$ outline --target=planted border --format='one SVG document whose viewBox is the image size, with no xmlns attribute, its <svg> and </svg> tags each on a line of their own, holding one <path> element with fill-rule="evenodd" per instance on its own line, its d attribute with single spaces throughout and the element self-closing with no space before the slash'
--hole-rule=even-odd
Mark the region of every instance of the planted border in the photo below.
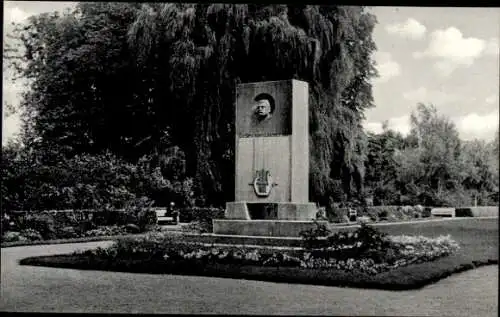
<svg viewBox="0 0 500 317">
<path fill-rule="evenodd" d="M 172 262 L 167 264 L 159 259 L 147 261 L 140 260 L 108 259 L 97 259 L 90 256 L 89 255 L 61 255 L 27 258 L 20 261 L 21 265 L 47 266 L 52 267 L 92 270 L 154 274 L 165 274 L 199 276 L 254 280 L 272 282 L 329 286 L 362 288 L 369 289 L 398 290 L 407 290 L 418 289 L 451 275 L 485 265 L 498 264 L 498 260 L 492 259 L 459 264 L 444 270 L 436 270 L 436 266 L 440 267 L 451 260 L 445 258 L 441 260 L 403 267 L 375 275 L 361 274 L 357 272 L 351 272 L 323 269 L 305 269 L 294 267 L 274 267 L 212 263 L 203 265 L 197 265 L 187 261 Z"/>
<path fill-rule="evenodd" d="M 21 246 L 42 245 L 59 244 L 80 243 L 102 241 L 108 241 L 120 239 L 125 238 L 130 238 L 146 236 L 149 233 L 141 233 L 139 234 L 116 235 L 114 236 L 104 236 L 86 237 L 66 239 L 43 240 L 31 241 L 22 241 L 6 242 L 2 242 L 0 246 L 2 248 L 17 247 Z M 179 232 L 173 231 L 167 231 L 173 235 L 180 234 Z"/>
</svg>

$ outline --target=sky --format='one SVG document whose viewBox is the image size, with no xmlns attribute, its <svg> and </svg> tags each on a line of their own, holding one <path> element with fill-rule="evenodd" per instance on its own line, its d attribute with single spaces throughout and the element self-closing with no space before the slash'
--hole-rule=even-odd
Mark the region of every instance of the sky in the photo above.
<svg viewBox="0 0 500 317">
<path fill-rule="evenodd" d="M 377 16 L 378 23 L 374 31 L 373 37 L 378 49 L 374 56 L 380 77 L 373 81 L 373 90 L 375 107 L 365 112 L 364 129 L 377 133 L 382 131 L 382 122 L 387 121 L 389 128 L 405 134 L 410 130 L 409 118 L 418 103 L 433 104 L 441 115 L 447 116 L 454 122 L 463 140 L 481 139 L 488 141 L 493 139 L 499 127 L 499 92 L 500 80 L 499 69 L 500 8 L 460 8 L 448 7 L 444 8 L 406 7 L 372 7 L 368 10 Z M 45 12 L 58 11 L 74 7 L 75 2 L 42 2 L 4 1 L 4 41 L 6 42 L 5 34 L 11 30 L 10 22 L 21 22 L 31 15 Z M 9 79 L 9 72 L 4 69 L 3 76 L 3 110 L 2 145 L 18 132 L 20 123 L 18 113 L 6 117 L 5 102 L 16 106 L 19 102 L 19 94 L 24 90 L 22 82 L 14 82 Z"/>
</svg>

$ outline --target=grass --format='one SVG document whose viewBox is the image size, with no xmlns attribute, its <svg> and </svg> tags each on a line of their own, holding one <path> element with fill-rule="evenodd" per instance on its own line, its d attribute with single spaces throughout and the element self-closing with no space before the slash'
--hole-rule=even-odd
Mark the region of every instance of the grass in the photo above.
<svg viewBox="0 0 500 317">
<path fill-rule="evenodd" d="M 372 276 L 363 274 L 329 269 L 304 269 L 296 267 L 268 267 L 244 265 L 214 264 L 201 265 L 183 261 L 171 263 L 167 263 L 161 260 L 154 260 L 146 261 L 127 259 L 117 259 L 112 261 L 83 255 L 62 255 L 26 258 L 20 261 L 21 265 L 31 265 L 96 270 L 162 274 L 172 274 L 206 276 L 268 281 L 273 282 L 308 284 L 331 286 L 336 286 L 383 289 L 390 290 L 404 290 L 417 289 L 437 281 L 450 275 L 484 265 L 493 264 L 498 264 L 498 219 L 480 219 L 468 218 L 462 220 L 437 222 L 402 224 L 393 226 L 379 227 L 378 229 L 389 234 L 398 235 L 423 235 L 429 237 L 435 237 L 445 234 L 449 234 L 460 244 L 461 249 L 453 255 L 430 262 L 410 265 Z"/>
</svg>

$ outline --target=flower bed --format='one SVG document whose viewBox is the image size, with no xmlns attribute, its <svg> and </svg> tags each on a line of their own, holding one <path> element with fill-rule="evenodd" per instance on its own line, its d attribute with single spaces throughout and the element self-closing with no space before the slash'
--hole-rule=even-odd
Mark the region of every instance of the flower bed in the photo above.
<svg viewBox="0 0 500 317">
<path fill-rule="evenodd" d="M 192 262 L 196 264 L 221 264 L 286 267 L 300 267 L 306 269 L 329 269 L 356 272 L 372 275 L 400 267 L 416 263 L 428 262 L 451 254 L 459 249 L 459 245 L 448 236 L 443 236 L 436 238 L 428 238 L 421 236 L 386 236 L 371 228 L 363 227 L 354 232 L 334 234 L 326 240 L 326 245 L 320 248 L 306 248 L 278 250 L 271 248 L 254 248 L 230 246 L 217 247 L 203 245 L 199 243 L 186 243 L 161 233 L 154 233 L 141 237 L 118 240 L 114 245 L 108 248 L 86 251 L 85 255 L 103 258 L 110 260 L 123 259 L 154 260 L 167 262 Z"/>
<path fill-rule="evenodd" d="M 32 265 L 65 268 L 157 274 L 172 274 L 234 278 L 275 282 L 398 290 L 416 289 L 438 281 L 450 275 L 484 265 L 498 264 L 498 223 L 496 219 L 465 218 L 451 222 L 410 223 L 393 226 L 385 226 L 375 231 L 365 229 L 361 237 L 359 230 L 350 235 L 346 233 L 329 236 L 330 244 L 337 240 L 337 245 L 328 245 L 316 248 L 281 248 L 264 247 L 260 248 L 228 247 L 219 247 L 197 243 L 187 243 L 181 234 L 168 236 L 164 234 L 150 233 L 140 237 L 128 238 L 121 238 L 111 247 L 79 253 L 26 258 L 20 261 L 20 265 Z M 327 255 L 334 258 L 331 264 L 321 260 L 321 255 Z M 442 236 L 442 233 L 449 233 L 460 245 L 458 252 L 456 243 L 448 236 Z M 353 249 L 349 239 L 362 243 Z M 363 267 L 379 269 L 378 274 Z M 385 248 L 389 243 L 393 248 Z M 395 247 L 400 253 L 393 252 Z"/>
</svg>

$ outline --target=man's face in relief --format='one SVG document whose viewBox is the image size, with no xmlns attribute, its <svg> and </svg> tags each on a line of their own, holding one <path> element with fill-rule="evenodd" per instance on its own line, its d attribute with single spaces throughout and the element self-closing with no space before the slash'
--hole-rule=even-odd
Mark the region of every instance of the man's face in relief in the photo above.
<svg viewBox="0 0 500 317">
<path fill-rule="evenodd" d="M 259 100 L 257 103 L 257 105 L 255 111 L 256 114 L 259 119 L 263 119 L 269 116 L 271 111 L 271 107 L 269 101 L 267 100 Z"/>
</svg>

